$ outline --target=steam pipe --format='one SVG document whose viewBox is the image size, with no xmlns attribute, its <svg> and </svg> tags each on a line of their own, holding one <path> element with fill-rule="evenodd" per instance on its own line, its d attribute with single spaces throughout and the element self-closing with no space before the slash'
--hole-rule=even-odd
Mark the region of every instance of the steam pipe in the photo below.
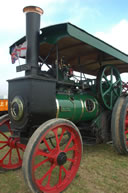
<svg viewBox="0 0 128 193">
<path fill-rule="evenodd" d="M 26 64 L 29 65 L 30 69 L 31 70 L 26 70 L 26 75 L 30 74 L 37 75 L 38 73 L 38 66 L 39 48 L 39 41 L 40 23 L 40 15 L 44 14 L 43 13 L 43 10 L 41 8 L 34 6 L 28 6 L 23 9 L 24 14 L 25 12 L 26 14 L 26 35 L 27 47 L 26 60 Z"/>
</svg>

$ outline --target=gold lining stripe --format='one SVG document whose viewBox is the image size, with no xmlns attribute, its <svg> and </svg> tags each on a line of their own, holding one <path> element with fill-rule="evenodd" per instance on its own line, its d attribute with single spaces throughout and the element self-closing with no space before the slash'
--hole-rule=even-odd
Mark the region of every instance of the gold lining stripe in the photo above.
<svg viewBox="0 0 128 193">
<path fill-rule="evenodd" d="M 56 114 L 56 118 L 58 118 L 59 112 L 59 102 L 57 98 L 56 101 L 56 110 L 57 108 Z"/>
</svg>

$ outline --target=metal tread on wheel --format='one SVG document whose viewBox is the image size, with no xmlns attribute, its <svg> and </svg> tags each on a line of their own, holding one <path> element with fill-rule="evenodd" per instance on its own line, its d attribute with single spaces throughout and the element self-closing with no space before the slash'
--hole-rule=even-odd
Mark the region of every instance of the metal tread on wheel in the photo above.
<svg viewBox="0 0 128 193">
<path fill-rule="evenodd" d="M 54 193 L 59 193 L 66 189 L 71 182 L 74 178 L 78 170 L 80 163 L 83 149 L 82 145 L 82 141 L 80 133 L 76 126 L 70 121 L 63 119 L 53 119 L 46 122 L 39 127 L 32 136 L 29 141 L 25 151 L 23 162 L 23 171 L 26 183 L 29 187 L 33 193 L 37 192 Z M 52 139 L 52 144 L 51 142 Z"/>
<path fill-rule="evenodd" d="M 113 109 L 112 115 L 111 128 L 112 134 L 113 144 L 118 153 L 123 154 L 128 154 L 128 97 L 119 97 L 115 104 L 114 108 Z"/>
</svg>

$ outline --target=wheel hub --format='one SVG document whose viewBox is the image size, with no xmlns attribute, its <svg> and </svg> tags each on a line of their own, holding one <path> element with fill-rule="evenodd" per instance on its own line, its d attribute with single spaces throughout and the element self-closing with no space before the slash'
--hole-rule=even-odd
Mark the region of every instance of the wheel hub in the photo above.
<svg viewBox="0 0 128 193">
<path fill-rule="evenodd" d="M 12 148 L 16 148 L 16 143 L 20 140 L 18 138 L 14 138 L 10 137 L 8 140 L 8 146 L 10 146 Z"/>
<path fill-rule="evenodd" d="M 61 152 L 61 154 L 60 152 L 57 158 L 57 162 L 59 166 L 60 164 L 60 166 L 65 164 L 67 160 L 67 156 L 65 152 Z"/>
</svg>

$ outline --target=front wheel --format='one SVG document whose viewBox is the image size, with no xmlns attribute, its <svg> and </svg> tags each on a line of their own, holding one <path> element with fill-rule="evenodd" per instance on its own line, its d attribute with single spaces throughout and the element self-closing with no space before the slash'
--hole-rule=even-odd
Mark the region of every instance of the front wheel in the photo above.
<svg viewBox="0 0 128 193">
<path fill-rule="evenodd" d="M 39 127 L 34 133 L 30 139 L 24 154 L 23 165 L 23 171 L 26 183 L 29 187 L 33 193 L 37 192 L 54 193 L 59 193 L 63 191 L 70 184 L 74 178 L 79 168 L 82 154 L 82 141 L 80 133 L 77 127 L 70 121 L 63 119 L 53 119 L 46 122 Z"/>
<path fill-rule="evenodd" d="M 23 144 L 21 144 L 20 139 L 19 137 L 15 137 L 13 136 L 13 132 L 11 128 L 10 121 L 8 114 L 7 114 L 0 117 L 0 167 L 7 170 L 12 170 L 20 168 L 22 165 L 22 159 L 24 151 L 26 146 Z"/>
</svg>

